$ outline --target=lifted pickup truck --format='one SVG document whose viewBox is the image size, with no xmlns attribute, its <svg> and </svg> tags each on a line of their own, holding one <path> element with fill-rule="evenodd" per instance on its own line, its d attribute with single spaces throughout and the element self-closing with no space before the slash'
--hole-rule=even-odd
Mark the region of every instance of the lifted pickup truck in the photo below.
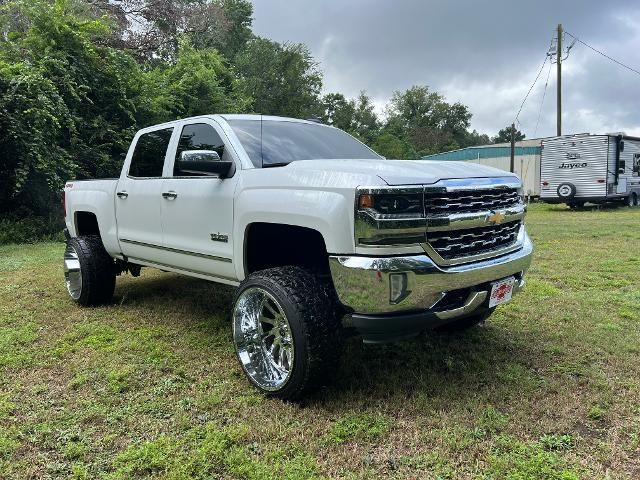
<svg viewBox="0 0 640 480">
<path fill-rule="evenodd" d="M 111 301 L 117 275 L 127 271 L 137 277 L 143 265 L 238 287 L 232 309 L 232 336 L 241 366 L 251 383 L 266 394 L 286 399 L 295 399 L 326 380 L 336 370 L 341 340 L 345 332 L 358 332 L 367 343 L 406 338 L 428 329 L 464 329 L 484 321 L 497 306 L 523 287 L 533 248 L 525 229 L 521 182 L 515 175 L 484 166 L 452 162 L 386 160 L 354 138 L 339 129 L 309 121 L 254 115 L 206 115 L 145 128 L 135 135 L 118 179 L 67 182 L 64 191 L 67 243 L 63 261 L 66 284 L 71 299 L 86 307 Z"/>
</svg>

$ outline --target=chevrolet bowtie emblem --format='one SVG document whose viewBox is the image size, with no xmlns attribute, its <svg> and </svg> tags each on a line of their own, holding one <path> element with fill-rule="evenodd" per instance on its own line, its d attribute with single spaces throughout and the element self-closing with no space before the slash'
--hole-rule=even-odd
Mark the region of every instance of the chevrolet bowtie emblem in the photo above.
<svg viewBox="0 0 640 480">
<path fill-rule="evenodd" d="M 506 215 L 504 211 L 492 211 L 492 213 L 491 214 L 487 216 L 486 222 L 490 224 L 497 225 L 502 223 L 505 219 Z"/>
</svg>

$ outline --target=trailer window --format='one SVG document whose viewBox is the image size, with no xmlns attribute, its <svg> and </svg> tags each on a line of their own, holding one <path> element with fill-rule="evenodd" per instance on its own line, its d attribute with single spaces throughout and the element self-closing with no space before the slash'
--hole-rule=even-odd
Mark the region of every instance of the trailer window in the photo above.
<svg viewBox="0 0 640 480">
<path fill-rule="evenodd" d="M 129 168 L 129 176 L 140 178 L 161 177 L 166 154 L 172 134 L 173 128 L 167 128 L 150 132 L 143 134 L 139 137 L 134 150 Z"/>
<path fill-rule="evenodd" d="M 639 176 L 640 174 L 640 153 L 634 153 L 633 160 L 633 167 L 632 172 L 633 170 L 633 176 Z"/>
</svg>

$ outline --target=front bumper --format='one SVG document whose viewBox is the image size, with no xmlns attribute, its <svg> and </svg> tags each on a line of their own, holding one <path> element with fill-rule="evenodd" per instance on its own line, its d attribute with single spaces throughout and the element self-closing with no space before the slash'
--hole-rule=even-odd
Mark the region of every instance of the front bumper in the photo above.
<svg viewBox="0 0 640 480">
<path fill-rule="evenodd" d="M 512 276 L 517 277 L 514 292 L 522 288 L 526 271 L 530 265 L 533 248 L 530 238 L 524 231 L 521 249 L 501 256 L 477 262 L 449 267 L 440 267 L 426 255 L 387 257 L 349 256 L 331 256 L 329 262 L 334 285 L 340 301 L 348 310 L 351 316 L 350 323 L 366 337 L 366 334 L 400 336 L 442 324 L 486 309 L 488 304 L 487 295 L 490 282 Z"/>
</svg>

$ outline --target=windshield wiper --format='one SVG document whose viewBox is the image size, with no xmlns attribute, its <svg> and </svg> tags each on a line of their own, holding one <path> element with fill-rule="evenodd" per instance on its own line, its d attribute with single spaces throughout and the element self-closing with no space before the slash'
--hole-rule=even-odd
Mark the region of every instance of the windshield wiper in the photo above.
<svg viewBox="0 0 640 480">
<path fill-rule="evenodd" d="M 263 164 L 262 168 L 277 167 L 285 166 L 289 164 L 291 162 L 274 162 L 276 163 L 271 163 Z"/>
</svg>

